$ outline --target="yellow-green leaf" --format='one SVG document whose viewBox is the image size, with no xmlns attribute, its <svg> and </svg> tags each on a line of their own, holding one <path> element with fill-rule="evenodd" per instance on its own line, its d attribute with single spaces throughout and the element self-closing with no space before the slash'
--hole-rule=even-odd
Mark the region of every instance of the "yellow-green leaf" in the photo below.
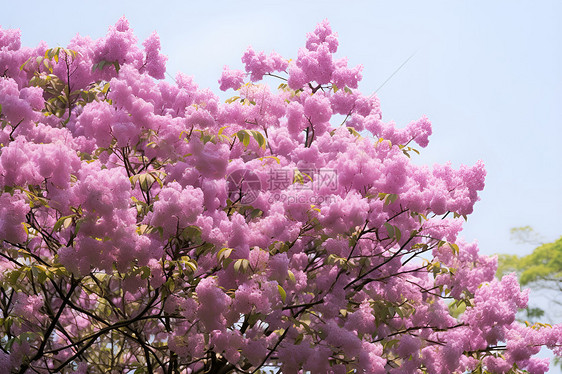
<svg viewBox="0 0 562 374">
<path fill-rule="evenodd" d="M 395 227 L 387 222 L 385 222 L 384 225 L 387 231 L 388 235 L 390 238 L 394 238 L 395 234 Z"/>
<path fill-rule="evenodd" d="M 72 223 L 75 216 L 73 213 L 72 215 L 64 216 L 59 219 L 55 224 L 53 228 L 53 231 L 59 231 L 64 228 L 65 229 L 69 227 Z"/>
<path fill-rule="evenodd" d="M 286 292 L 281 285 L 278 285 L 278 290 L 281 296 L 283 302 L 287 301 L 286 300 L 286 296 L 287 296 Z"/>
</svg>

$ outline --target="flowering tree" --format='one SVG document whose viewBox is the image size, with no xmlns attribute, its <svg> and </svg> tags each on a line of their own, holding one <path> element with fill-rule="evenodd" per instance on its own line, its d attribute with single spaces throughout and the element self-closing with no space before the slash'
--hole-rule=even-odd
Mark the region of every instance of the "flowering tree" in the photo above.
<svg viewBox="0 0 562 374">
<path fill-rule="evenodd" d="M 166 58 L 160 54 L 159 36 L 152 34 L 140 48 L 126 20 L 122 19 L 100 40 L 77 36 L 67 48 L 21 48 L 18 31 L 0 29 L 0 269 L 0 366 L 2 372 L 23 373 L 299 373 L 383 373 L 522 372 L 543 373 L 549 362 L 533 357 L 544 344 L 561 354 L 562 326 L 524 326 L 515 321 L 515 313 L 528 303 L 513 274 L 495 280 L 496 259 L 479 255 L 477 247 L 456 238 L 484 186 L 484 164 L 454 170 L 450 165 L 416 166 L 408 159 L 429 143 L 430 123 L 425 117 L 401 129 L 383 121 L 377 97 L 360 94 L 361 67 L 348 67 L 346 59 L 333 58 L 339 42 L 326 21 L 318 25 L 294 60 L 248 49 L 242 57 L 246 72 L 225 69 L 219 88 L 238 92 L 223 104 L 211 91 L 199 89 L 187 75 L 179 74 L 173 83 L 164 80 Z M 273 89 L 263 81 L 276 82 Z"/>
<path fill-rule="evenodd" d="M 562 299 L 560 298 L 562 290 L 562 238 L 550 243 L 541 243 L 539 235 L 530 226 L 511 228 L 512 235 L 522 243 L 538 245 L 530 255 L 522 256 L 503 254 L 498 256 L 498 275 L 514 272 L 518 274 L 520 284 L 527 286 L 536 291 L 548 291 L 549 299 L 549 303 L 553 303 L 551 311 L 556 311 L 562 304 Z M 527 308 L 527 317 L 542 317 L 546 312 L 540 308 L 534 307 L 532 308 Z"/>
</svg>

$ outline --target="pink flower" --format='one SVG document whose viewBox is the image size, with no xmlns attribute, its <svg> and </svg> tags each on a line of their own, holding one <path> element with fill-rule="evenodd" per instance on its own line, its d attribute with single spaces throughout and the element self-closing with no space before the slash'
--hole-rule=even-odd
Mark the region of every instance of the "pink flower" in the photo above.
<svg viewBox="0 0 562 374">
<path fill-rule="evenodd" d="M 20 30 L 14 29 L 4 29 L 0 28 L 0 50 L 4 50 L 13 51 L 19 50 L 21 46 L 20 40 L 21 34 Z"/>
<path fill-rule="evenodd" d="M 337 34 L 333 33 L 328 20 L 324 20 L 320 23 L 319 23 L 313 33 L 308 33 L 307 35 L 306 48 L 312 51 L 317 50 L 320 45 L 324 44 L 328 46 L 330 53 L 336 53 L 338 45 Z"/>
<path fill-rule="evenodd" d="M 160 53 L 160 40 L 158 35 L 154 32 L 142 43 L 145 48 L 145 62 L 144 66 L 149 75 L 157 79 L 164 79 L 166 69 L 165 64 L 168 58 Z"/>
<path fill-rule="evenodd" d="M 203 212 L 203 193 L 199 188 L 195 189 L 191 185 L 183 189 L 177 182 L 171 182 L 159 192 L 159 200 L 154 203 L 154 212 L 150 221 L 152 226 L 158 227 L 162 227 L 166 236 L 175 235 L 177 229 L 182 229 L 194 223 L 199 215 Z"/>
<path fill-rule="evenodd" d="M 246 75 L 243 71 L 235 70 L 231 70 L 225 65 L 221 78 L 219 80 L 220 88 L 223 92 L 229 89 L 237 90 L 243 85 Z"/>
</svg>

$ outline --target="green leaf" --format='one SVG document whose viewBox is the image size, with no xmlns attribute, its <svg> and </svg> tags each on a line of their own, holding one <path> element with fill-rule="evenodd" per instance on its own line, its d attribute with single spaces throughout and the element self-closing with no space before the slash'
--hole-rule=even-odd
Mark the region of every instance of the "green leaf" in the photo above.
<svg viewBox="0 0 562 374">
<path fill-rule="evenodd" d="M 266 140 L 264 136 L 258 131 L 252 130 L 254 131 L 251 131 L 254 138 L 257 142 L 260 147 L 264 149 L 266 148 L 267 141 Z"/>
<path fill-rule="evenodd" d="M 453 243 L 449 243 L 449 245 L 451 248 L 453 252 L 453 254 L 458 255 L 459 253 L 459 248 L 457 244 Z"/>
<path fill-rule="evenodd" d="M 263 213 L 264 212 L 260 209 L 256 209 L 258 208 L 254 209 L 253 209 L 248 216 L 249 219 L 251 220 L 262 215 Z"/>
<path fill-rule="evenodd" d="M 266 160 L 267 159 L 273 159 L 278 163 L 276 164 L 280 164 L 280 159 L 278 157 L 274 156 L 263 156 L 265 157 L 260 157 L 259 160 L 262 161 Z"/>
<path fill-rule="evenodd" d="M 197 256 L 201 256 L 206 254 L 211 250 L 214 248 L 214 244 L 207 242 L 205 242 L 197 248 L 196 253 Z"/>
<path fill-rule="evenodd" d="M 313 180 L 313 178 L 309 175 L 300 171 L 301 170 L 295 169 L 293 175 L 293 184 L 295 183 L 304 184 L 310 181 L 311 183 Z"/>
<path fill-rule="evenodd" d="M 263 315 L 259 313 L 253 313 L 247 318 L 247 322 L 250 327 L 254 326 L 259 320 L 263 318 Z"/>
<path fill-rule="evenodd" d="M 22 273 L 22 268 L 18 269 L 17 269 L 10 271 L 9 270 L 8 281 L 11 286 L 16 285 L 18 280 Z"/>
<path fill-rule="evenodd" d="M 396 241 L 400 241 L 401 237 L 401 232 L 397 226 L 394 226 L 394 232 Z"/>
<path fill-rule="evenodd" d="M 55 224 L 53 228 L 53 231 L 60 231 L 61 229 L 65 229 L 69 227 L 72 223 L 75 216 L 75 214 L 71 214 L 73 215 L 69 215 L 61 217 Z"/>
<path fill-rule="evenodd" d="M 281 285 L 278 285 L 278 290 L 281 296 L 283 303 L 285 303 L 287 294 L 286 293 L 286 292 Z"/>
<path fill-rule="evenodd" d="M 154 178 L 161 188 L 163 188 L 164 184 L 162 180 L 162 177 L 164 177 L 167 175 L 163 172 L 159 171 L 151 171 L 149 174 Z"/>
<path fill-rule="evenodd" d="M 236 101 L 241 98 L 238 96 L 234 96 L 230 98 L 226 100 L 225 99 L 225 103 L 230 104 Z"/>
<path fill-rule="evenodd" d="M 169 291 L 173 293 L 173 292 L 175 289 L 175 283 L 173 278 L 171 276 L 165 283 L 165 285 Z"/>
<path fill-rule="evenodd" d="M 351 127 L 347 127 L 347 128 L 350 133 L 351 134 L 358 138 L 361 138 L 361 134 L 358 132 L 357 131 L 355 128 Z"/>
<path fill-rule="evenodd" d="M 232 248 L 224 247 L 226 248 L 222 248 L 217 254 L 217 258 L 219 262 L 224 262 L 232 253 L 233 249 Z"/>
<path fill-rule="evenodd" d="M 9 352 L 11 349 L 13 345 L 16 341 L 16 339 L 15 337 L 11 337 L 7 342 L 5 346 L 5 350 Z"/>
<path fill-rule="evenodd" d="M 226 125 L 224 126 L 223 126 L 218 130 L 218 134 L 219 136 L 222 135 L 223 131 L 230 126 Z"/>
<path fill-rule="evenodd" d="M 149 278 L 151 274 L 151 270 L 150 267 L 146 266 L 142 266 L 140 269 L 141 273 L 141 279 L 143 279 L 145 280 Z"/>
<path fill-rule="evenodd" d="M 248 259 L 237 259 L 234 263 L 234 270 L 237 272 L 246 272 L 249 268 L 249 263 Z"/>
<path fill-rule="evenodd" d="M 397 200 L 398 196 L 397 194 L 387 194 L 385 200 L 385 205 L 389 205 L 393 203 Z"/>
<path fill-rule="evenodd" d="M 399 343 L 399 340 L 397 339 L 393 339 L 388 341 L 387 341 L 384 343 L 383 344 L 385 350 L 389 350 L 390 349 L 395 345 Z"/>
<path fill-rule="evenodd" d="M 99 70 L 103 70 L 104 67 L 109 65 L 113 65 L 117 73 L 119 73 L 120 67 L 118 61 L 108 61 L 102 60 L 92 66 L 92 72 L 94 72 L 99 69 Z"/>
<path fill-rule="evenodd" d="M 234 265 L 234 269 L 236 272 L 240 272 L 240 268 L 242 263 L 241 260 L 243 259 L 239 259 L 235 261 Z"/>
<path fill-rule="evenodd" d="M 293 283 L 296 283 L 296 279 L 294 273 L 290 270 L 288 270 L 288 276 L 289 280 Z"/>
<path fill-rule="evenodd" d="M 250 135 L 247 130 L 241 130 L 236 133 L 236 134 L 238 138 L 243 144 L 246 148 L 249 144 L 250 140 Z"/>
<path fill-rule="evenodd" d="M 186 270 L 190 273 L 195 273 L 197 270 L 198 266 L 195 260 L 190 258 L 189 256 L 182 256 L 180 260 L 181 263 L 185 266 L 185 270 Z"/>
<path fill-rule="evenodd" d="M 385 222 L 384 225 L 387 231 L 388 235 L 390 238 L 394 238 L 395 234 L 395 227 L 387 222 Z"/>
<path fill-rule="evenodd" d="M 183 229 L 181 233 L 181 237 L 186 240 L 189 240 L 196 241 L 201 238 L 202 231 L 201 230 L 198 226 L 193 225 L 187 227 Z"/>
<path fill-rule="evenodd" d="M 43 59 L 43 64 L 48 71 L 51 72 L 53 71 L 50 61 L 47 59 Z"/>
</svg>

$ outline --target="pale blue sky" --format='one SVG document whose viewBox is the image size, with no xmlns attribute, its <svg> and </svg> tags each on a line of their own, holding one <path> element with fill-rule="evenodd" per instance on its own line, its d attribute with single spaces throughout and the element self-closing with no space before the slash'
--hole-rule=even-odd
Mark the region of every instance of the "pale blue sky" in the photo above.
<svg viewBox="0 0 562 374">
<path fill-rule="evenodd" d="M 241 69 L 240 57 L 249 44 L 257 50 L 275 50 L 290 59 L 304 43 L 306 32 L 312 31 L 318 22 L 327 18 L 340 38 L 339 56 L 348 56 L 351 65 L 364 64 L 363 79 L 360 88 L 365 93 L 373 93 L 411 54 L 416 54 L 379 92 L 384 119 L 393 121 L 403 126 L 425 114 L 432 120 L 434 133 L 428 146 L 416 162 L 430 164 L 450 161 L 457 166 L 462 163 L 472 165 L 480 158 L 485 162 L 488 173 L 485 189 L 464 230 L 465 239 L 479 241 L 482 252 L 488 254 L 503 252 L 525 254 L 533 248 L 519 245 L 509 241 L 509 228 L 530 225 L 543 235 L 545 241 L 553 241 L 562 235 L 562 149 L 558 146 L 562 135 L 562 114 L 562 2 L 556 0 L 544 1 L 354 1 L 217 1 L 213 2 L 171 1 L 158 3 L 154 1 L 59 1 L 6 1 L 0 14 L 0 25 L 5 28 L 21 28 L 24 46 L 34 46 L 43 39 L 51 46 L 64 45 L 77 33 L 95 38 L 105 35 L 108 27 L 125 15 L 141 41 L 154 31 L 160 34 L 164 54 L 169 55 L 168 72 L 173 75 L 179 71 L 192 75 L 200 85 L 218 91 L 217 80 L 224 64 Z"/>
</svg>

